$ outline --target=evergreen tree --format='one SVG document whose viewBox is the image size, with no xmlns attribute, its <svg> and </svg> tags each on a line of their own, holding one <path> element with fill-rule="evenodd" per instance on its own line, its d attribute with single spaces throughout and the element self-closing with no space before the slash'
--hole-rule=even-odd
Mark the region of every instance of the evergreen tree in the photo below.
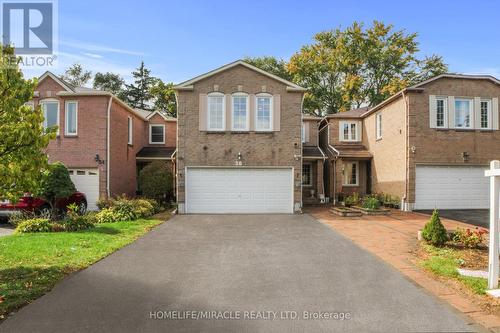
<svg viewBox="0 0 500 333">
<path fill-rule="evenodd" d="M 134 79 L 134 83 L 130 84 L 126 84 L 126 90 L 127 102 L 131 107 L 136 108 L 147 110 L 152 110 L 151 99 L 152 101 L 151 89 L 155 83 L 156 79 L 150 75 L 151 71 L 145 67 L 143 60 L 140 65 L 136 71 L 132 72 Z"/>
</svg>

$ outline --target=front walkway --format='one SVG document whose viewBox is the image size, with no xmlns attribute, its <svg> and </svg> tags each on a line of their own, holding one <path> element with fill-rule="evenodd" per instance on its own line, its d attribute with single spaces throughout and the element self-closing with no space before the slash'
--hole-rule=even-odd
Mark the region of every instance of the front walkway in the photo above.
<svg viewBox="0 0 500 333">
<path fill-rule="evenodd" d="M 14 233 L 14 229 L 15 229 L 12 225 L 5 223 L 4 223 L 0 221 L 0 237 L 2 236 L 6 236 L 11 234 Z"/>
<path fill-rule="evenodd" d="M 500 332 L 500 318 L 485 311 L 479 306 L 472 303 L 470 299 L 440 281 L 416 265 L 413 252 L 417 244 L 417 232 L 422 229 L 431 216 L 426 214 L 402 212 L 394 209 L 390 216 L 364 216 L 357 218 L 338 217 L 329 211 L 329 207 L 312 207 L 305 210 L 320 221 L 330 226 L 335 230 L 353 241 L 359 246 L 371 252 L 390 264 L 416 283 L 439 297 L 487 328 Z M 443 223 L 447 229 L 452 230 L 458 227 L 471 228 L 471 225 L 456 221 L 442 218 Z"/>
<path fill-rule="evenodd" d="M 0 332 L 292 332 L 464 332 L 477 331 L 463 316 L 413 284 L 392 268 L 305 213 L 304 215 L 189 215 L 177 216 L 159 226 L 137 241 L 84 270 L 65 279 L 50 292 L 14 314 L 0 325 Z M 202 316 L 196 319 L 186 316 Z"/>
</svg>

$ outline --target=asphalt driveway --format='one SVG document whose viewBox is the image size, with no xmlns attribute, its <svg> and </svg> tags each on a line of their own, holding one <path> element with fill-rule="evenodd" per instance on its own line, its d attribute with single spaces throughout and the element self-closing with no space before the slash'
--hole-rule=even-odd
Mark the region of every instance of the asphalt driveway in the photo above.
<svg viewBox="0 0 500 333">
<path fill-rule="evenodd" d="M 448 210 L 439 210 L 439 214 L 441 217 L 454 220 L 459 221 L 483 228 L 489 229 L 489 209 L 450 209 Z M 427 214 L 432 215 L 433 210 L 423 210 L 421 211 L 417 211 Z"/>
<path fill-rule="evenodd" d="M 449 307 L 410 282 L 393 269 L 308 215 L 230 216 L 177 216 L 132 244 L 88 268 L 65 279 L 49 293 L 22 309 L 0 325 L 0 332 L 233 332 L 330 332 L 334 331 L 369 332 L 440 332 L 474 331 L 473 327 Z M 181 319 L 189 315 L 212 316 L 213 319 Z M 317 319 L 306 319 L 304 312 L 312 316 L 316 312 Z"/>
</svg>

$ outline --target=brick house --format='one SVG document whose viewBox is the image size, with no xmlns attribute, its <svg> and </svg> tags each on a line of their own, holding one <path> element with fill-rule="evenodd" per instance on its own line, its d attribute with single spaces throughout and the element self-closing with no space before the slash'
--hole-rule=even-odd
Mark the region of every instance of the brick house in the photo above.
<svg viewBox="0 0 500 333">
<path fill-rule="evenodd" d="M 113 196 L 123 194 L 134 196 L 137 190 L 137 173 L 145 164 L 154 160 L 165 160 L 174 167 L 174 158 L 176 138 L 176 119 L 159 112 L 152 112 L 133 109 L 115 96 L 105 91 L 73 86 L 47 71 L 39 79 L 34 99 L 31 103 L 35 106 L 41 105 L 45 116 L 44 126 L 58 126 L 58 137 L 51 141 L 47 149 L 50 162 L 60 161 L 68 167 L 70 175 L 78 190 L 86 194 L 89 209 L 96 209 L 95 203 L 99 197 Z"/>
<path fill-rule="evenodd" d="M 491 160 L 500 158 L 499 144 L 500 140 L 498 100 L 500 96 L 500 81 L 490 76 L 443 74 L 403 90 L 371 109 L 363 108 L 325 117 L 320 124 L 320 145 L 327 154 L 325 185 L 326 196 L 336 201 L 340 193 L 385 193 L 401 199 L 402 208 L 407 210 L 420 209 L 489 208 L 489 187 L 484 172 Z"/>
<path fill-rule="evenodd" d="M 290 213 L 300 210 L 302 202 L 302 144 L 301 140 L 302 102 L 305 89 L 242 61 L 236 61 L 182 83 L 175 86 L 178 106 L 177 141 L 177 197 L 179 213 Z"/>
<path fill-rule="evenodd" d="M 323 174 L 325 165 L 327 159 L 326 155 L 319 146 L 319 142 L 318 127 L 322 118 L 315 116 L 303 114 L 302 119 L 302 156 L 303 160 L 302 169 L 302 201 L 304 205 L 325 203 L 325 186 Z"/>
</svg>

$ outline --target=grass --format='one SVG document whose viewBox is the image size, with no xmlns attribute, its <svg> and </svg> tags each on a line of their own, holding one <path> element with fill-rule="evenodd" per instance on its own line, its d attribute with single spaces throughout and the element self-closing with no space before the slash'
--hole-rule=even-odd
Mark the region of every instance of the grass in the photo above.
<svg viewBox="0 0 500 333">
<path fill-rule="evenodd" d="M 423 244 L 423 248 L 429 256 L 422 261 L 422 266 L 426 269 L 437 275 L 458 280 L 477 294 L 484 295 L 487 288 L 487 280 L 483 278 L 469 277 L 463 276 L 458 273 L 457 268 L 459 268 L 462 260 L 456 250 L 447 247 L 439 248 L 427 244 Z"/>
<path fill-rule="evenodd" d="M 92 229 L 76 232 L 38 233 L 16 234 L 0 238 L 0 321 L 7 314 L 41 296 L 53 288 L 56 283 L 69 273 L 85 268 L 113 252 L 130 243 L 157 225 L 162 222 L 158 220 L 137 220 L 98 224 Z"/>
</svg>

